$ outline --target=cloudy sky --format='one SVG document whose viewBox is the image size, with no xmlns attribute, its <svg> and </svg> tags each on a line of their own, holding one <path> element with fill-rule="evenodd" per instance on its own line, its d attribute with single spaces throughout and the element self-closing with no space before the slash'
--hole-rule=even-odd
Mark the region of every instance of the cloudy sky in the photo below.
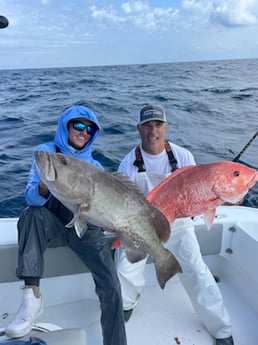
<svg viewBox="0 0 258 345">
<path fill-rule="evenodd" d="M 79 66 L 113 65 L 118 64 L 136 64 L 187 61 L 195 61 L 225 59 L 258 58 L 258 0 L 131 0 L 127 1 L 105 0 L 0 0 L 0 15 L 6 16 L 9 20 L 9 27 L 0 31 L 0 46 L 1 52 L 0 69 Z"/>
</svg>

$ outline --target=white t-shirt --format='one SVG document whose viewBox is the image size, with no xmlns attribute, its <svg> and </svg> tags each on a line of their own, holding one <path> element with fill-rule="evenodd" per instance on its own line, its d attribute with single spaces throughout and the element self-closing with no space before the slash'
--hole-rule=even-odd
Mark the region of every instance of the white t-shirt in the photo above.
<svg viewBox="0 0 258 345">
<path fill-rule="evenodd" d="M 164 149 L 160 154 L 154 155 L 146 153 L 142 148 L 141 144 L 140 146 L 141 152 L 143 159 L 146 172 L 150 172 L 154 174 L 161 175 L 168 175 L 171 171 L 171 167 L 166 150 Z M 124 157 L 119 166 L 118 171 L 124 175 L 129 177 L 135 184 L 136 181 L 136 174 L 138 174 L 138 168 L 133 164 L 136 158 L 135 155 L 135 147 Z M 193 156 L 191 152 L 184 148 L 170 142 L 169 141 L 173 154 L 177 161 L 177 167 L 180 168 L 184 166 L 192 165 L 196 164 Z"/>
</svg>

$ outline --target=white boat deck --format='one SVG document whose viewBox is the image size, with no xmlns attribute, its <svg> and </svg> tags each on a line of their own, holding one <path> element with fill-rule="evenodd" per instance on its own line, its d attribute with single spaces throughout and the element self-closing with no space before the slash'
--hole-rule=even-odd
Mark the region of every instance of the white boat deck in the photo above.
<svg viewBox="0 0 258 345">
<path fill-rule="evenodd" d="M 201 238 L 204 249 L 214 253 L 211 255 L 205 255 L 204 258 L 214 275 L 219 278 L 219 286 L 232 321 L 235 345 L 258 345 L 258 274 L 257 270 L 258 254 L 258 210 L 235 207 L 225 208 L 221 207 L 215 223 L 223 223 L 223 233 L 220 251 L 216 253 L 217 244 L 216 239 L 220 239 L 220 229 L 212 230 L 206 238 L 206 230 Z M 126 326 L 128 345 L 214 345 L 215 341 L 207 331 L 198 317 L 177 275 L 168 281 L 164 290 L 158 286 L 153 264 L 148 264 L 145 271 L 146 277 L 146 284 L 139 302 Z M 40 324 L 50 323 L 63 328 L 80 328 L 85 329 L 87 337 L 87 345 L 103 345 L 100 324 L 100 308 L 91 274 L 87 273 L 80 273 L 71 275 L 49 277 L 41 280 L 41 289 L 45 304 L 45 311 L 36 322 Z M 2 331 L 18 308 L 22 292 L 19 288 L 23 283 L 13 280 L 0 283 L 0 331 Z M 7 340 L 3 334 L 0 338 L 0 343 Z M 48 345 L 59 345 L 57 342 L 47 342 Z M 43 333 L 37 332 L 38 337 L 43 337 Z M 201 224 L 202 220 L 197 219 L 196 224 Z M 65 343 L 60 338 L 60 345 Z M 2 242 L 3 250 L 6 242 Z M 13 244 L 13 239 L 8 242 Z M 70 253 L 64 253 L 66 257 Z"/>
<path fill-rule="evenodd" d="M 153 264 L 147 266 L 147 273 L 151 278 L 147 283 L 143 291 L 140 301 L 134 311 L 131 318 L 126 324 L 126 328 L 128 341 L 128 345 L 140 345 L 144 344 L 153 345 L 213 345 L 214 341 L 210 334 L 206 330 L 196 314 L 186 293 L 178 277 L 173 277 L 167 284 L 164 290 L 160 289 L 155 280 L 155 275 L 153 271 Z M 72 301 L 68 299 L 68 303 L 52 304 L 52 300 L 46 300 L 44 313 L 40 317 L 37 322 L 40 323 L 52 323 L 62 328 L 82 328 L 86 330 L 87 338 L 87 345 L 103 345 L 99 320 L 100 314 L 98 301 L 93 292 L 92 298 Z M 222 281 L 218 283 L 224 298 L 225 304 L 231 316 L 233 327 L 233 334 L 236 345 L 258 345 L 258 315 L 256 311 L 252 309 L 238 292 L 227 283 Z M 50 288 L 52 284 L 56 286 L 54 278 L 42 280 L 42 287 L 43 297 Z M 89 274 L 78 276 L 78 280 L 75 284 L 80 282 L 84 279 L 88 281 L 87 285 L 89 290 L 94 290 L 94 283 L 88 280 Z M 56 291 L 60 289 L 60 297 L 68 292 L 62 292 L 66 286 L 60 286 Z M 1 336 L 0 342 L 8 339 L 4 336 Z M 15 289 L 17 295 L 17 290 L 20 283 L 17 283 Z M 39 338 L 42 333 L 37 332 Z M 58 297 L 55 298 L 58 303 Z"/>
</svg>

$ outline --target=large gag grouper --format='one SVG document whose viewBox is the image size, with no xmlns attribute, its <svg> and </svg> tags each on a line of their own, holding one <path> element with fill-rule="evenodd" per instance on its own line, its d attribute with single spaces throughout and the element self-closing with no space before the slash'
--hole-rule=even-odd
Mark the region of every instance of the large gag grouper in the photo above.
<svg viewBox="0 0 258 345">
<path fill-rule="evenodd" d="M 73 212 L 74 218 L 65 226 L 70 227 L 74 226 L 78 236 L 81 237 L 87 227 L 87 222 L 102 227 L 106 230 L 114 232 L 120 237 L 121 241 L 125 248 L 126 256 L 130 262 L 136 262 L 144 258 L 149 254 L 153 259 L 159 284 L 163 288 L 170 277 L 181 271 L 181 267 L 172 253 L 161 244 L 167 241 L 170 235 L 170 226 L 166 218 L 159 210 L 152 206 L 136 188 L 130 180 L 117 173 L 107 173 L 92 165 L 84 161 L 59 153 L 54 153 L 43 151 L 36 151 L 34 155 L 35 159 L 35 163 L 40 179 L 46 184 L 51 193 L 71 211 Z"/>
<path fill-rule="evenodd" d="M 213 223 L 216 211 L 216 207 L 227 203 L 232 204 L 239 203 L 247 193 L 249 189 L 253 187 L 258 180 L 258 171 L 242 164 L 229 161 L 221 161 L 195 166 L 189 166 L 178 169 L 171 174 L 151 191 L 146 197 L 149 202 L 163 213 L 171 224 L 177 218 L 195 216 L 203 214 L 205 223 L 209 229 Z"/>
</svg>

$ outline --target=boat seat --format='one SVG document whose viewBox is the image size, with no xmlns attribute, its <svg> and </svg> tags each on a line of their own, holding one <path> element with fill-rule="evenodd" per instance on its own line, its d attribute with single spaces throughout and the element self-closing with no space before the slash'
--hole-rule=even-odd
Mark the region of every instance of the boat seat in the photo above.
<svg viewBox="0 0 258 345">
<path fill-rule="evenodd" d="M 68 247 L 60 247 L 56 248 L 48 248 L 44 254 L 44 273 L 43 277 L 46 278 L 69 275 L 85 273 L 89 272 L 89 270 L 72 250 Z M 10 244 L 8 245 L 0 245 L 0 283 L 5 282 L 12 282 L 17 280 L 15 271 L 16 272 L 18 252 L 18 244 Z M 10 269 L 6 271 L 6 262 L 8 262 L 8 266 Z"/>
<path fill-rule="evenodd" d="M 90 271 L 89 270 L 69 247 L 59 247 L 57 248 L 47 248 L 47 249 L 44 255 L 44 265 L 45 265 L 43 278 L 47 278 L 76 274 L 86 273 Z M 221 224 L 213 224 L 212 228 L 208 231 L 205 225 L 197 225 L 195 228 L 196 235 L 199 242 L 202 255 L 218 254 L 221 249 L 222 237 L 223 229 Z M 17 243 L 13 243 L 5 244 L 0 242 L 0 283 L 7 282 L 12 282 L 18 280 L 15 273 L 17 265 L 18 247 Z M 114 241 L 115 235 L 111 233 L 107 233 L 107 240 L 110 244 Z M 8 262 L 9 270 L 6 270 L 6 262 Z M 16 228 L 16 224 L 14 221 L 11 226 Z M 152 258 L 148 258 L 148 263 L 152 262 Z"/>
<path fill-rule="evenodd" d="M 84 273 L 89 271 L 85 265 L 81 261 L 70 248 L 66 247 L 59 247 L 57 248 L 48 248 L 44 255 L 44 262 L 45 266 L 44 273 L 44 278 L 54 277 L 59 276 Z M 1 245 L 0 248 L 0 283 L 7 282 L 12 282 L 17 280 L 15 271 L 16 272 L 18 252 L 18 244 L 11 244 L 9 245 Z M 8 263 L 9 270 L 6 270 L 6 262 Z"/>
</svg>

